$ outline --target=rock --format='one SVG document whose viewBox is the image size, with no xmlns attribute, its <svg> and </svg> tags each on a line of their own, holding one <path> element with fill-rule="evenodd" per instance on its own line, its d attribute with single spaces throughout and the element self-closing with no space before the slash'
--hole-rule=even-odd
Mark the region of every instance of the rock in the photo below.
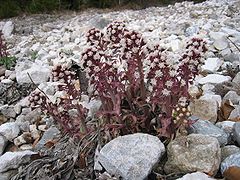
<svg viewBox="0 0 240 180">
<path fill-rule="evenodd" d="M 22 62 L 17 62 L 17 64 L 15 68 L 16 72 L 16 79 L 19 85 L 26 83 L 32 83 L 31 80 L 28 75 L 29 74 L 35 84 L 39 84 L 45 82 L 47 82 L 50 76 L 51 72 L 50 67 L 46 65 L 43 65 L 39 63 L 34 63 L 30 61 L 26 61 Z"/>
<path fill-rule="evenodd" d="M 223 98 L 223 100 L 229 100 L 235 105 L 236 105 L 240 104 L 240 96 L 234 91 L 229 91 Z"/>
<path fill-rule="evenodd" d="M 20 118 L 17 118 L 16 122 L 28 122 L 32 124 L 34 123 L 39 119 L 41 119 L 41 110 L 39 109 L 34 109 L 34 110 L 27 113 L 28 109 L 24 108 L 22 111 L 22 114 L 19 116 L 23 115 L 25 115 Z M 23 111 L 27 110 L 26 111 L 26 112 Z M 25 114 L 26 113 L 28 114 Z"/>
<path fill-rule="evenodd" d="M 2 155 L 6 146 L 8 141 L 7 140 L 4 136 L 0 135 L 0 157 Z"/>
<path fill-rule="evenodd" d="M 0 180 L 10 180 L 12 176 L 14 176 L 17 172 L 17 170 L 9 170 L 6 172 L 0 173 Z"/>
<path fill-rule="evenodd" d="M 164 169 L 167 174 L 172 173 L 186 173 L 198 171 L 204 172 L 210 175 L 214 175 L 217 173 L 221 160 L 221 150 L 217 139 L 206 135 L 198 134 L 190 134 L 190 135 L 177 138 L 169 143 L 167 149 L 168 159 L 165 165 Z"/>
<path fill-rule="evenodd" d="M 221 172 L 223 175 L 225 171 L 229 168 L 234 166 L 236 167 L 240 167 L 240 153 L 237 153 L 233 154 L 227 157 L 221 164 Z"/>
<path fill-rule="evenodd" d="M 225 39 L 217 39 L 219 40 L 215 40 L 213 45 L 214 45 L 215 48 L 219 50 L 223 50 L 227 48 L 228 46 L 229 45 L 227 40 Z"/>
<path fill-rule="evenodd" d="M 25 163 L 30 161 L 30 159 L 31 155 L 36 154 L 38 154 L 37 153 L 30 151 L 23 151 L 19 152 L 7 152 L 1 156 L 0 157 L 0 173 L 4 172 L 11 169 L 15 169 L 19 167 L 20 164 Z"/>
<path fill-rule="evenodd" d="M 28 143 L 32 143 L 33 140 L 32 139 L 31 133 L 28 132 L 24 132 L 23 134 L 14 139 L 14 143 L 16 146 L 20 146 L 20 145 Z"/>
<path fill-rule="evenodd" d="M 194 26 L 188 27 L 185 32 L 186 37 L 187 36 L 191 36 L 196 35 L 199 31 L 199 27 L 195 25 Z"/>
<path fill-rule="evenodd" d="M 215 180 L 204 173 L 200 172 L 195 172 L 193 173 L 184 175 L 182 178 L 178 178 L 177 180 Z"/>
<path fill-rule="evenodd" d="M 238 84 L 240 84 L 240 73 L 239 71 L 233 79 L 232 82 Z"/>
<path fill-rule="evenodd" d="M 1 83 L 11 85 L 14 83 L 12 80 L 8 79 L 3 79 L 1 82 Z"/>
<path fill-rule="evenodd" d="M 237 142 L 240 147 L 240 122 L 236 122 L 233 127 L 233 137 Z"/>
<path fill-rule="evenodd" d="M 141 180 L 146 178 L 152 169 L 154 165 L 158 162 L 164 153 L 165 152 L 165 148 L 163 144 L 157 137 L 146 134 L 137 133 L 135 134 L 127 135 L 118 137 L 114 139 L 105 145 L 101 150 L 98 159 L 99 161 L 106 170 L 108 172 L 113 175 L 120 176 L 124 179 L 128 179 Z"/>
<path fill-rule="evenodd" d="M 98 16 L 92 18 L 92 20 L 91 18 L 89 22 L 91 25 L 92 26 L 99 29 L 102 29 L 112 22 L 111 20 L 106 18 L 106 17 L 101 16 L 103 15 L 96 15 Z"/>
<path fill-rule="evenodd" d="M 32 150 L 33 148 L 31 144 L 24 144 L 20 146 L 19 149 L 24 150 Z"/>
<path fill-rule="evenodd" d="M 233 127 L 235 123 L 236 122 L 230 121 L 221 121 L 223 122 L 219 122 L 215 124 L 215 125 L 223 130 L 227 133 L 231 134 L 233 131 Z"/>
<path fill-rule="evenodd" d="M 5 117 L 10 118 L 15 118 L 16 117 L 16 113 L 14 109 L 14 106 L 11 106 L 5 105 L 1 107 L 0 106 L 0 111 Z"/>
<path fill-rule="evenodd" d="M 199 98 L 201 99 L 196 99 L 190 106 L 192 114 L 193 115 L 199 117 L 199 118 L 204 120 L 208 120 L 214 123 L 216 122 L 217 118 L 218 106 L 219 106 L 217 101 L 213 99 Z"/>
<path fill-rule="evenodd" d="M 178 39 L 174 39 L 176 40 L 172 40 L 170 43 L 171 50 L 174 52 L 181 50 L 183 47 L 183 43 Z"/>
<path fill-rule="evenodd" d="M 37 131 L 37 127 L 34 123 L 34 125 L 30 125 L 29 127 L 30 129 L 31 135 L 34 140 L 40 138 L 40 133 L 38 129 Z"/>
<path fill-rule="evenodd" d="M 189 132 L 191 133 L 207 135 L 216 138 L 219 142 L 220 146 L 223 146 L 227 144 L 230 135 L 225 132 L 221 129 L 214 125 L 210 122 L 206 120 L 203 120 L 199 119 L 198 121 L 192 124 L 189 128 Z"/>
<path fill-rule="evenodd" d="M 44 147 L 44 146 L 48 141 L 56 139 L 60 135 L 60 131 L 55 127 L 50 127 L 43 135 L 39 142 L 36 144 L 35 149 L 38 150 Z"/>
<path fill-rule="evenodd" d="M 236 153 L 240 153 L 240 148 L 234 145 L 228 145 L 221 148 L 221 158 L 222 160 L 220 161 L 224 161 L 225 159 L 231 155 Z"/>
<path fill-rule="evenodd" d="M 6 68 L 5 67 L 1 65 L 0 68 L 0 76 L 6 75 L 5 74 Z"/>
<path fill-rule="evenodd" d="M 94 99 L 89 102 L 88 100 L 89 99 L 85 100 L 82 102 L 81 103 L 82 106 L 89 110 L 88 115 L 88 117 L 93 117 L 96 112 L 98 111 L 102 104 L 101 101 L 97 100 L 94 100 Z"/>
<path fill-rule="evenodd" d="M 2 31 L 3 34 L 5 38 L 6 38 L 10 37 L 13 31 L 14 27 L 14 25 L 12 21 L 7 21 L 4 25 Z"/>
<path fill-rule="evenodd" d="M 215 40 L 222 39 L 226 38 L 228 36 L 223 32 L 210 32 L 209 35 L 211 38 Z"/>
<path fill-rule="evenodd" d="M 199 81 L 198 79 L 198 83 L 203 85 L 204 84 L 210 83 L 213 84 L 218 84 L 228 81 L 232 80 L 231 79 L 231 78 L 230 76 L 226 76 L 217 74 L 211 74 L 207 75 L 208 76 L 201 78 Z"/>
<path fill-rule="evenodd" d="M 234 110 L 233 109 L 228 118 L 228 119 L 234 121 L 239 121 L 240 117 L 240 105 L 236 106 Z"/>
<path fill-rule="evenodd" d="M 9 123 L 5 123 L 0 126 L 0 134 L 1 134 L 6 137 L 7 140 L 11 141 L 15 138 L 17 137 L 20 132 L 19 125 L 18 127 L 17 123 L 13 122 L 7 122 Z"/>
<path fill-rule="evenodd" d="M 38 128 L 40 131 L 46 131 L 47 129 L 47 125 L 39 125 Z"/>
<path fill-rule="evenodd" d="M 21 112 L 22 108 L 20 104 L 16 104 L 14 107 L 14 111 L 17 112 L 15 113 L 19 115 Z"/>
<path fill-rule="evenodd" d="M 202 70 L 207 70 L 212 72 L 216 72 L 221 66 L 223 64 L 223 60 L 222 62 L 219 58 L 209 58 L 204 62 L 206 63 L 202 66 Z"/>
</svg>

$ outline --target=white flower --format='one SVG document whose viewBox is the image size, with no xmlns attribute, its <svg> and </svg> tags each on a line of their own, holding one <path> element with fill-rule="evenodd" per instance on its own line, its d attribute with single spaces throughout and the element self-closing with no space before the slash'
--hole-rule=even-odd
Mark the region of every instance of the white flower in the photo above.
<svg viewBox="0 0 240 180">
<path fill-rule="evenodd" d="M 160 63 L 159 64 L 159 68 L 164 68 L 165 66 L 166 65 L 162 62 Z"/>
<path fill-rule="evenodd" d="M 153 90 L 153 86 L 149 85 L 148 89 L 151 93 Z"/>
<path fill-rule="evenodd" d="M 172 87 L 173 83 L 173 82 L 169 80 L 168 81 L 167 80 L 165 84 L 168 88 Z"/>
<path fill-rule="evenodd" d="M 138 52 L 138 48 L 137 47 L 133 47 L 135 48 L 132 48 L 133 53 L 137 53 Z"/>
<path fill-rule="evenodd" d="M 171 70 L 169 73 L 171 77 L 177 76 L 175 75 L 177 74 L 175 70 Z"/>
<path fill-rule="evenodd" d="M 132 45 L 132 40 L 128 39 L 127 43 L 129 46 Z"/>
<path fill-rule="evenodd" d="M 93 54 L 92 50 L 91 52 L 90 50 L 88 53 L 88 56 L 92 56 Z"/>
<path fill-rule="evenodd" d="M 162 94 L 165 96 L 169 96 L 170 95 L 170 91 L 166 89 L 163 89 Z"/>
<path fill-rule="evenodd" d="M 90 61 L 87 61 L 87 66 L 91 66 L 92 65 L 92 61 L 88 60 Z"/>
<path fill-rule="evenodd" d="M 154 78 L 152 80 L 151 78 L 151 83 L 154 87 L 157 83 L 157 80 Z"/>
<path fill-rule="evenodd" d="M 98 60 L 102 57 L 98 54 L 100 53 L 97 53 L 93 56 L 94 60 Z"/>
<path fill-rule="evenodd" d="M 127 59 L 131 58 L 131 53 L 129 52 L 126 53 L 126 57 Z"/>
<path fill-rule="evenodd" d="M 181 82 L 181 86 L 185 86 L 186 85 L 186 81 L 182 79 Z"/>
<path fill-rule="evenodd" d="M 162 70 L 157 70 L 155 73 L 156 77 L 162 77 L 163 75 L 164 74 L 160 71 Z"/>
<path fill-rule="evenodd" d="M 117 33 L 116 32 L 113 28 L 112 33 L 113 34 Z"/>
<path fill-rule="evenodd" d="M 140 45 L 140 40 L 138 39 L 136 39 L 135 42 L 137 45 Z"/>
<path fill-rule="evenodd" d="M 84 60 L 88 58 L 87 54 L 84 54 L 82 58 Z"/>
<path fill-rule="evenodd" d="M 136 35 L 132 35 L 131 38 L 131 39 L 135 40 L 133 39 L 136 39 Z"/>
</svg>

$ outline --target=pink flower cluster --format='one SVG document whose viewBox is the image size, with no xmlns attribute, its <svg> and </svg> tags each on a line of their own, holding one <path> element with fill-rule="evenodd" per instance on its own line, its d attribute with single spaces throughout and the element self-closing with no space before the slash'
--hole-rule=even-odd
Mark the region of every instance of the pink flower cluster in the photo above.
<svg viewBox="0 0 240 180">
<path fill-rule="evenodd" d="M 0 58 L 3 58 L 8 56 L 6 44 L 4 41 L 3 34 L 1 30 L 0 31 Z"/>
<path fill-rule="evenodd" d="M 89 45 L 83 53 L 80 62 L 90 80 L 90 83 L 94 88 L 96 96 L 100 97 L 103 104 L 102 109 L 102 113 L 109 116 L 117 116 L 119 124 L 126 124 L 123 119 L 126 115 L 126 110 L 123 109 L 124 101 L 129 107 L 128 117 L 134 117 L 134 122 L 141 126 L 149 127 L 150 120 L 146 124 L 146 119 L 149 119 L 149 113 L 155 113 L 156 108 L 160 110 L 157 116 L 159 122 L 157 123 L 159 131 L 163 134 L 168 135 L 172 133 L 168 128 L 173 129 L 174 123 L 174 119 L 171 114 L 177 106 L 179 102 L 184 100 L 187 107 L 189 98 L 188 89 L 189 85 L 198 74 L 203 63 L 203 54 L 207 51 L 206 44 L 202 39 L 194 38 L 187 44 L 185 54 L 184 52 L 180 59 L 175 59 L 171 52 L 164 49 L 159 45 L 153 45 L 145 40 L 140 33 L 126 29 L 125 25 L 120 22 L 114 22 L 108 26 L 105 33 L 95 29 L 91 29 L 87 34 L 87 40 Z M 147 104 L 149 107 L 146 111 L 141 108 Z M 139 109 L 144 111 L 143 115 L 139 113 Z"/>
</svg>

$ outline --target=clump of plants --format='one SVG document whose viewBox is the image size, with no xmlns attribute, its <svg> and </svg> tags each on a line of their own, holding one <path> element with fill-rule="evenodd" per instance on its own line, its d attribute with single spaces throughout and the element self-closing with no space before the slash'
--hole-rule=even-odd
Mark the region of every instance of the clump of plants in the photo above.
<svg viewBox="0 0 240 180">
<path fill-rule="evenodd" d="M 0 65 L 4 65 L 7 69 L 9 69 L 14 65 L 16 60 L 15 57 L 10 57 L 8 52 L 7 51 L 7 46 L 5 41 L 4 40 L 2 31 L 0 31 Z"/>
<path fill-rule="evenodd" d="M 113 135 L 120 135 L 138 132 L 144 132 L 167 137 L 175 136 L 178 130 L 189 125 L 187 119 L 190 115 L 188 106 L 190 99 L 188 91 L 189 84 L 193 83 L 194 78 L 198 75 L 203 63 L 203 54 L 207 51 L 205 43 L 202 39 L 194 38 L 187 43 L 186 50 L 181 56 L 175 55 L 156 44 L 148 43 L 139 32 L 128 30 L 121 22 L 116 22 L 109 25 L 105 33 L 101 32 L 96 29 L 91 29 L 87 34 L 87 39 L 89 46 L 82 55 L 81 63 L 94 90 L 92 98 L 99 98 L 103 104 L 97 116 L 102 120 L 104 127 Z"/>
<path fill-rule="evenodd" d="M 195 38 L 191 39 L 187 44 L 185 52 L 181 55 L 175 55 L 157 44 L 148 43 L 141 34 L 135 31 L 128 30 L 122 22 L 114 22 L 107 27 L 106 32 L 102 32 L 97 29 L 91 29 L 87 34 L 87 38 L 88 46 L 82 54 L 80 61 L 81 66 L 85 72 L 93 91 L 90 98 L 101 100 L 102 106 L 90 122 L 86 120 L 87 115 L 87 111 L 80 103 L 82 93 L 78 85 L 75 74 L 69 70 L 66 66 L 60 65 L 54 68 L 52 73 L 53 77 L 52 80 L 60 83 L 58 87 L 64 94 L 53 103 L 41 90 L 34 91 L 30 97 L 31 107 L 40 106 L 43 110 L 54 118 L 62 127 L 67 132 L 73 136 L 80 138 L 92 133 L 104 134 L 104 137 L 109 140 L 117 136 L 131 133 L 142 132 L 149 133 L 163 137 L 171 138 L 175 137 L 177 133 L 184 133 L 185 128 L 189 125 L 188 117 L 191 115 L 188 105 L 191 99 L 188 92 L 188 88 L 200 71 L 204 54 L 207 50 L 205 42 L 201 39 Z"/>
</svg>

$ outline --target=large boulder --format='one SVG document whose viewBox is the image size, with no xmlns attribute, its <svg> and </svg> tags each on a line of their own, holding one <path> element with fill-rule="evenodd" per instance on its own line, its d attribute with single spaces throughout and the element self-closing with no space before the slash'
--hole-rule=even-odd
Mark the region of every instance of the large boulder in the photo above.
<svg viewBox="0 0 240 180">
<path fill-rule="evenodd" d="M 15 138 L 17 137 L 20 132 L 20 129 L 18 124 L 14 122 L 8 122 L 10 123 L 5 123 L 0 126 L 0 134 L 4 136 L 4 138 L 5 136 L 7 140 L 11 141 Z"/>
<path fill-rule="evenodd" d="M 20 152 L 6 152 L 4 155 L 0 156 L 0 173 L 5 172 L 11 169 L 15 169 L 19 167 L 20 164 L 25 163 L 30 161 L 31 154 L 32 155 L 37 153 L 30 151 L 22 151 Z"/>
<path fill-rule="evenodd" d="M 122 177 L 123 179 L 128 180 L 132 179 L 137 180 L 141 180 L 146 178 L 151 171 L 153 167 L 160 159 L 165 152 L 165 148 L 162 142 L 156 137 L 151 135 L 140 133 L 130 135 L 120 136 L 106 144 L 101 150 L 98 159 L 101 165 L 105 168 L 107 172 L 113 175 Z"/>
<path fill-rule="evenodd" d="M 199 119 L 197 122 L 193 123 L 189 128 L 189 132 L 192 133 L 199 134 L 208 135 L 215 138 L 219 141 L 220 146 L 223 146 L 227 144 L 229 139 L 230 134 L 228 134 L 223 130 L 211 123 L 211 122 L 204 120 Z"/>
<path fill-rule="evenodd" d="M 49 66 L 48 65 L 44 65 L 40 63 L 35 63 L 25 60 L 27 61 L 22 62 L 18 62 L 15 68 L 16 72 L 16 79 L 18 83 L 18 84 L 31 83 L 33 82 L 30 80 L 32 79 L 35 84 L 40 84 L 44 82 L 47 82 L 50 76 L 51 72 L 51 70 Z M 31 79 L 30 78 L 31 76 Z"/>
<path fill-rule="evenodd" d="M 217 173 L 221 160 L 221 151 L 219 143 L 216 138 L 205 135 L 199 134 L 190 134 L 190 135 L 177 138 L 171 142 L 169 144 L 167 148 L 168 159 L 165 165 L 164 169 L 166 173 L 186 173 L 193 172 L 197 171 L 204 172 L 210 175 L 214 175 Z"/>
</svg>

